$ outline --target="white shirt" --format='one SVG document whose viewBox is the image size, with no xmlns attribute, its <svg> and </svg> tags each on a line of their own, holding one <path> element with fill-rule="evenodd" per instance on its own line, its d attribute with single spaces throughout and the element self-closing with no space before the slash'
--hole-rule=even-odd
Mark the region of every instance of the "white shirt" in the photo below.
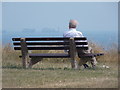
<svg viewBox="0 0 120 90">
<path fill-rule="evenodd" d="M 71 28 L 71 29 L 68 30 L 70 31 L 66 31 L 63 35 L 65 37 L 84 37 L 82 33 L 81 32 L 76 30 L 75 28 Z M 87 53 L 93 53 L 92 48 L 90 47 L 87 46 L 89 45 L 77 45 L 79 46 L 86 47 L 84 46 L 88 47 L 88 50 L 85 50 L 82 52 Z M 93 60 L 97 62 L 96 63 L 98 62 L 96 61 L 95 57 L 92 57 L 95 59 Z M 65 52 L 68 52 L 68 50 L 65 50 Z M 83 40 L 86 41 L 87 43 L 87 40 Z M 82 40 L 81 39 L 81 41 L 82 41 Z"/>
<path fill-rule="evenodd" d="M 79 30 L 78 32 L 75 28 L 71 28 L 71 29 L 68 30 L 70 31 L 66 31 L 63 35 L 65 37 L 83 37 L 83 35 Z"/>
<path fill-rule="evenodd" d="M 78 31 L 74 28 L 70 28 L 68 32 L 67 30 L 63 35 L 65 37 L 84 37 L 82 33 L 79 31 Z M 87 40 L 79 40 L 81 41 L 76 41 L 79 42 L 87 42 Z M 84 46 L 88 47 L 88 45 L 79 45 L 77 46 L 86 47 Z"/>
</svg>

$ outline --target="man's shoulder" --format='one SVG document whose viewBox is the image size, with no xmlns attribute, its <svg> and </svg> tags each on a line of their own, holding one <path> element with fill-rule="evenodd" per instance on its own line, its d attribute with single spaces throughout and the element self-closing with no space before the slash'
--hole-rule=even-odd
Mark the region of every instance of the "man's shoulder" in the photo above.
<svg viewBox="0 0 120 90">
<path fill-rule="evenodd" d="M 82 32 L 76 30 L 76 32 L 82 34 Z"/>
<path fill-rule="evenodd" d="M 77 34 L 79 34 L 79 36 L 83 36 L 82 32 L 78 31 L 77 32 L 76 30 Z"/>
<path fill-rule="evenodd" d="M 66 36 L 66 33 L 67 35 L 69 31 L 65 31 L 63 34 L 63 36 Z"/>
<path fill-rule="evenodd" d="M 72 32 L 83 33 L 81 32 L 76 30 L 74 31 L 66 31 L 63 33 L 72 33 Z"/>
<path fill-rule="evenodd" d="M 65 31 L 63 34 L 64 36 L 68 35 L 72 35 L 83 36 L 82 32 L 75 30 L 69 30 L 71 31 Z"/>
</svg>

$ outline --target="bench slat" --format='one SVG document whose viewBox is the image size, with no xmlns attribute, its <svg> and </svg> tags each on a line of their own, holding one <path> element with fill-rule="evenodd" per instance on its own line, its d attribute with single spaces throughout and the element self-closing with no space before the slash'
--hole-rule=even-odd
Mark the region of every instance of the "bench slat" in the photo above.
<svg viewBox="0 0 120 90">
<path fill-rule="evenodd" d="M 69 58 L 71 56 L 65 53 L 40 53 L 38 54 L 29 54 L 30 59 L 31 58 L 35 57 L 48 58 Z"/>
<path fill-rule="evenodd" d="M 46 38 L 42 37 L 37 37 L 39 38 L 35 37 L 32 38 L 33 37 L 31 37 L 29 38 L 25 38 L 27 42 L 28 41 L 39 41 L 37 40 L 41 41 L 43 40 L 46 41 L 44 40 L 49 41 L 57 40 L 55 41 L 64 40 L 69 40 L 69 38 L 65 37 L 67 38 L 61 37 L 44 37 Z M 76 37 L 75 40 L 86 40 L 86 37 Z M 13 41 L 20 41 L 20 38 L 12 38 Z"/>
<path fill-rule="evenodd" d="M 69 42 L 26 42 L 27 45 L 69 45 Z M 75 42 L 77 46 L 78 45 L 87 45 L 89 43 L 85 42 Z M 21 45 L 21 43 L 19 42 L 14 42 L 13 45 Z"/>
<path fill-rule="evenodd" d="M 66 50 L 70 48 L 68 47 L 27 47 L 29 51 L 30 50 Z M 89 48 L 87 47 L 77 47 L 77 49 L 86 50 Z M 21 47 L 14 47 L 14 50 L 21 50 Z"/>
<path fill-rule="evenodd" d="M 81 58 L 92 57 L 101 56 L 105 54 L 103 53 L 87 53 L 85 54 L 81 54 L 79 57 Z"/>
<path fill-rule="evenodd" d="M 31 58 L 35 57 L 48 58 L 70 58 L 70 55 L 69 55 L 65 53 L 31 53 L 33 54 L 29 54 L 30 59 Z M 99 53 L 93 54 L 88 53 L 88 54 L 81 55 L 80 58 L 82 57 L 83 58 L 89 57 L 87 58 L 94 57 L 104 55 L 103 53 Z M 21 55 L 20 57 L 22 57 Z"/>
<path fill-rule="evenodd" d="M 70 49 L 67 47 L 27 47 L 29 51 L 30 50 L 59 50 Z M 14 47 L 15 50 L 21 50 L 21 47 Z"/>
</svg>

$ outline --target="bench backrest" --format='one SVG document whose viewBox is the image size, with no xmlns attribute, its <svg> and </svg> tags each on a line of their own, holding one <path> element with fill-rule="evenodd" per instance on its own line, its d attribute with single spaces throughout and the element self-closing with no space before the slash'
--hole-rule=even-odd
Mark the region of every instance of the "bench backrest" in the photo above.
<svg viewBox="0 0 120 90">
<path fill-rule="evenodd" d="M 21 50 L 22 58 L 23 67 L 27 68 L 26 67 L 26 62 L 30 61 L 29 60 L 29 54 L 28 50 L 69 50 L 69 52 L 67 56 L 69 59 L 70 57 L 72 61 L 71 62 L 73 68 L 74 66 L 73 60 L 75 60 L 76 52 L 76 48 L 82 50 L 80 49 L 84 50 L 83 49 L 87 50 L 88 48 L 87 41 L 85 37 L 77 38 L 72 38 L 56 37 L 45 37 L 43 38 L 39 37 L 37 38 L 12 38 L 15 51 L 16 50 Z"/>
<path fill-rule="evenodd" d="M 86 37 L 77 37 L 71 40 L 69 39 L 71 38 L 57 37 L 41 37 L 43 38 L 39 37 L 38 38 L 34 37 L 36 38 L 12 38 L 14 47 L 14 50 L 19 50 L 23 49 L 20 47 L 27 47 L 27 50 L 70 50 L 70 46 L 72 46 L 69 44 L 73 44 L 71 42 L 75 43 L 77 49 L 87 50 L 88 49 L 88 45 Z"/>
</svg>

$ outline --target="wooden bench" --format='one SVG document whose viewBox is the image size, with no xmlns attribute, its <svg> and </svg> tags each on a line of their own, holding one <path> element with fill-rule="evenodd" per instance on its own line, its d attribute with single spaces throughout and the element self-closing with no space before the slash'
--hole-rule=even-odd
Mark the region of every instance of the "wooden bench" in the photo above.
<svg viewBox="0 0 120 90">
<path fill-rule="evenodd" d="M 23 68 L 32 67 L 32 65 L 33 65 L 40 61 L 44 58 L 70 58 L 71 60 L 71 65 L 73 69 L 75 66 L 74 62 L 76 55 L 76 49 L 83 50 L 87 50 L 88 48 L 88 43 L 86 37 L 72 38 L 56 37 L 37 37 L 39 38 L 33 37 L 35 38 L 12 38 L 14 47 L 14 50 L 21 50 L 21 54 L 23 55 L 20 56 L 22 59 Z M 30 50 L 69 50 L 69 53 L 31 53 L 27 52 Z M 96 54 L 92 54 L 88 53 L 90 54 L 81 55 L 80 57 L 90 57 L 103 55 L 102 53 Z"/>
</svg>

